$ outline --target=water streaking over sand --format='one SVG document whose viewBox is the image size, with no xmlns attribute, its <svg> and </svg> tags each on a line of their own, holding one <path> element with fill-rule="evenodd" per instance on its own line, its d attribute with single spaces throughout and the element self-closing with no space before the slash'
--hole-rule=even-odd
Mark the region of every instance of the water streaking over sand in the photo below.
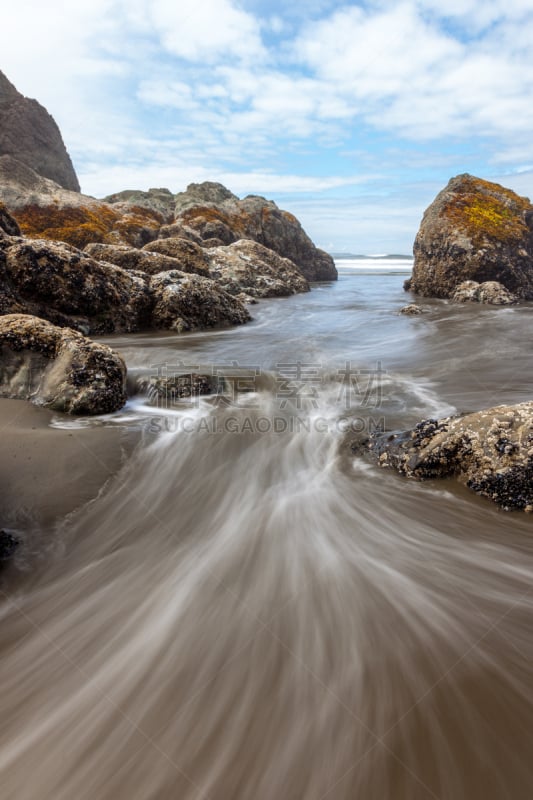
<svg viewBox="0 0 533 800">
<path fill-rule="evenodd" d="M 160 408 L 140 394 L 119 414 L 92 422 L 98 431 L 137 428 L 138 442 L 92 502 L 79 508 L 54 530 L 63 546 L 32 574 L 5 576 L 1 614 L 0 796 L 5 800 L 273 800 L 527 800 L 533 787 L 532 730 L 533 524 L 527 515 L 505 514 L 450 481 L 416 485 L 352 457 L 343 420 L 383 416 L 401 425 L 436 410 L 522 395 L 506 360 L 490 374 L 493 352 L 484 355 L 486 331 L 497 331 L 500 355 L 523 340 L 520 369 L 528 371 L 531 356 L 521 335 L 527 330 L 526 312 L 488 318 L 483 309 L 460 319 L 443 303 L 434 303 L 421 321 L 397 316 L 396 278 L 369 278 L 343 280 L 305 296 L 261 304 L 249 329 L 187 337 L 124 337 L 113 340 L 139 373 L 167 359 L 221 365 L 237 357 L 241 365 L 263 365 L 253 391 Z M 356 370 L 369 369 L 380 358 L 387 369 L 379 405 L 340 402 L 338 366 L 350 361 Z M 279 362 L 316 364 L 319 390 L 304 403 L 283 394 Z M 472 362 L 462 369 L 454 360 L 459 336 L 467 337 Z M 48 431 L 59 442 L 78 431 L 56 427 Z"/>
</svg>

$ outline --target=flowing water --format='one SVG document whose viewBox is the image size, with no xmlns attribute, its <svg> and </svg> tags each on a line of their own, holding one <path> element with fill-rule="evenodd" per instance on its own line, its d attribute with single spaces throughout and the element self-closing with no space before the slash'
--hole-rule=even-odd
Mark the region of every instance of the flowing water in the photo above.
<svg viewBox="0 0 533 800">
<path fill-rule="evenodd" d="M 61 545 L 36 570 L 7 575 L 1 616 L 0 797 L 4 800 L 349 800 L 525 800 L 533 795 L 533 596 L 533 522 L 528 515 L 504 513 L 451 481 L 413 483 L 351 456 L 350 439 L 374 426 L 408 427 L 420 418 L 530 399 L 533 356 L 530 339 L 532 305 L 506 309 L 455 306 L 429 300 L 421 317 L 398 316 L 398 309 L 408 301 L 399 274 L 365 274 L 346 265 L 337 283 L 317 285 L 310 294 L 263 302 L 252 308 L 255 321 L 242 328 L 184 336 L 142 335 L 108 339 L 126 358 L 131 376 L 214 369 L 227 376 L 221 397 L 159 402 L 135 395 L 121 413 L 90 422 L 53 418 L 53 426 L 99 425 L 139 431 L 139 443 L 98 497 L 66 518 L 52 534 Z"/>
</svg>

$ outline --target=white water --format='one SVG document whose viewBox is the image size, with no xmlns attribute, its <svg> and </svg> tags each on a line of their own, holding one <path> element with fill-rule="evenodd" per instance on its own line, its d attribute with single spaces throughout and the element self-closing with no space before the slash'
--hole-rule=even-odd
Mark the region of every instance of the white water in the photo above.
<svg viewBox="0 0 533 800">
<path fill-rule="evenodd" d="M 345 414 L 336 401 L 337 386 L 324 384 L 311 411 L 282 408 L 267 380 L 250 398 L 249 407 L 219 407 L 207 401 L 164 411 L 136 399 L 109 423 L 145 426 L 144 438 L 102 495 L 68 519 L 57 533 L 65 552 L 6 595 L 1 615 L 0 797 L 4 800 L 324 800 L 527 800 L 533 786 L 532 732 L 532 525 L 528 516 L 505 514 L 448 482 L 416 485 L 353 458 L 335 421 Z M 410 419 L 415 397 L 421 416 L 448 402 L 439 388 L 444 378 L 406 377 L 390 368 L 385 403 L 395 418 Z M 307 419 L 308 427 L 256 433 L 258 419 Z M 458 407 L 460 378 L 435 363 L 435 376 L 448 374 Z M 239 334 L 249 344 L 265 330 L 259 325 Z M 220 335 L 222 353 L 238 345 L 232 336 Z M 389 362 L 403 359 L 403 348 L 389 345 Z M 436 352 L 450 351 L 439 334 Z M 133 336 L 124 346 L 140 353 Z M 155 346 L 169 349 L 172 340 L 163 338 Z M 205 347 L 215 346 L 207 333 Z"/>
</svg>

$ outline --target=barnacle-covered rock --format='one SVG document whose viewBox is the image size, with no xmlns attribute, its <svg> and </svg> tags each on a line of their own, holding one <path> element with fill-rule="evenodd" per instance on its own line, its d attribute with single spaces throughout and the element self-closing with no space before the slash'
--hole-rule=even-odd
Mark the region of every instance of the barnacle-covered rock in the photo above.
<svg viewBox="0 0 533 800">
<path fill-rule="evenodd" d="M 27 399 L 54 410 L 74 414 L 100 414 L 112 412 L 122 407 L 126 399 L 125 383 L 126 367 L 121 357 L 107 346 L 93 342 L 78 332 L 68 328 L 60 328 L 42 319 L 29 315 L 16 314 L 0 317 L 0 397 Z"/>
<path fill-rule="evenodd" d="M 250 314 L 239 300 L 225 291 L 212 280 L 192 274 L 188 274 L 178 271 L 162 272 L 150 279 L 150 289 L 154 302 L 152 317 L 152 326 L 183 332 L 198 329 L 240 324 L 251 320 Z"/>
<path fill-rule="evenodd" d="M 298 267 L 290 260 L 282 257 L 274 251 L 248 239 L 242 239 L 230 245 L 208 249 L 210 276 L 220 284 L 225 290 L 234 295 L 246 294 L 250 298 L 283 296 L 309 291 L 309 284 Z"/>
<path fill-rule="evenodd" d="M 129 272 L 110 264 L 98 262 L 70 245 L 49 241 L 13 238 L 5 240 L 0 252 L 0 314 L 22 313 L 35 315 L 61 326 L 69 326 L 86 334 L 93 333 L 98 334 L 121 331 L 130 332 L 149 325 L 152 302 L 145 276 Z"/>
<path fill-rule="evenodd" d="M 454 476 L 478 494 L 489 498 L 506 510 L 516 509 L 533 511 L 533 400 L 513 406 L 499 406 L 466 415 L 438 420 L 424 420 L 411 430 L 402 432 L 374 433 L 366 442 L 354 444 L 354 449 L 369 451 L 381 466 L 394 468 L 403 475 L 421 480 Z"/>
</svg>

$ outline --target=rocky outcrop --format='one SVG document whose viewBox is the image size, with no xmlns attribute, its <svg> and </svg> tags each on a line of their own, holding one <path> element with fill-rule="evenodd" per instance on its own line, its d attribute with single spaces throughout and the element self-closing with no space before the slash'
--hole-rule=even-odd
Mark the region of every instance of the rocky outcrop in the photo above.
<svg viewBox="0 0 533 800">
<path fill-rule="evenodd" d="M 39 175 L 28 167 L 7 155 L 0 157 L 0 199 L 19 224 L 21 232 L 28 237 L 66 242 L 80 248 L 91 242 L 105 242 L 139 247 L 156 238 L 163 219 L 158 212 L 135 206 L 117 204 L 113 206 L 76 192 L 66 190 L 54 182 Z"/>
<path fill-rule="evenodd" d="M 148 251 L 150 255 L 155 254 L 174 258 L 181 266 L 173 267 L 185 272 L 195 273 L 209 278 L 209 260 L 205 251 L 203 248 L 186 238 L 180 237 L 173 237 L 151 242 L 144 246 L 143 250 Z"/>
<path fill-rule="evenodd" d="M 332 257 L 315 247 L 295 217 L 288 212 L 279 209 L 275 203 L 259 196 L 248 196 L 241 201 L 219 184 L 192 184 L 180 197 L 177 207 L 178 212 L 171 231 L 175 235 L 180 234 L 186 238 L 195 238 L 207 247 L 229 245 L 241 239 L 252 239 L 295 263 L 301 270 L 305 278 L 310 281 L 335 280 L 338 276 Z"/>
<path fill-rule="evenodd" d="M 150 279 L 150 289 L 154 302 L 152 314 L 153 327 L 173 330 L 179 333 L 199 329 L 241 324 L 251 320 L 250 314 L 239 300 L 226 292 L 210 279 L 177 271 L 162 272 Z"/>
<path fill-rule="evenodd" d="M 60 328 L 33 316 L 16 314 L 0 317 L 0 397 L 27 399 L 54 410 L 74 414 L 102 414 L 112 412 L 122 407 L 126 399 L 125 385 L 126 367 L 121 357 L 106 346 L 91 341 L 75 331 L 67 328 Z"/>
<path fill-rule="evenodd" d="M 29 99 L 20 94 L 1 71 L 0 73 L 0 156 L 7 155 L 34 170 L 37 174 L 50 179 L 64 188 L 76 192 L 80 191 L 79 182 L 57 125 L 46 109 L 35 100 Z"/>
<path fill-rule="evenodd" d="M 237 295 L 244 293 L 251 298 L 285 296 L 309 290 L 309 285 L 299 268 L 290 260 L 279 256 L 276 252 L 248 239 L 242 239 L 228 246 L 218 247 L 207 250 L 209 261 L 210 275 L 230 294 Z"/>
<path fill-rule="evenodd" d="M 451 297 L 452 302 L 462 303 L 467 302 L 475 302 L 483 304 L 500 305 L 511 305 L 517 303 L 517 297 L 509 292 L 503 285 L 495 281 L 488 281 L 480 284 L 474 281 L 465 281 L 457 286 Z"/>
<path fill-rule="evenodd" d="M 533 401 L 513 406 L 500 406 L 459 417 L 422 421 L 412 430 L 399 433 L 374 433 L 366 443 L 354 445 L 355 451 L 370 450 L 381 467 L 392 467 L 405 476 L 422 480 L 455 476 L 478 494 L 491 499 L 504 509 L 533 511 Z"/>
<path fill-rule="evenodd" d="M 0 244 L 0 314 L 23 313 L 41 317 L 61 326 L 68 326 L 87 334 L 100 334 L 120 331 L 131 332 L 150 325 L 152 300 L 145 276 L 125 271 L 112 265 L 98 262 L 72 246 L 43 240 L 26 240 L 6 237 Z"/>
<path fill-rule="evenodd" d="M 499 185 L 465 174 L 453 178 L 425 212 L 414 246 L 414 264 L 412 276 L 406 288 L 421 295 L 448 298 L 453 294 L 458 285 L 466 281 L 484 282 L 498 282 L 520 299 L 533 299 L 533 207 L 528 200 Z"/>
</svg>

